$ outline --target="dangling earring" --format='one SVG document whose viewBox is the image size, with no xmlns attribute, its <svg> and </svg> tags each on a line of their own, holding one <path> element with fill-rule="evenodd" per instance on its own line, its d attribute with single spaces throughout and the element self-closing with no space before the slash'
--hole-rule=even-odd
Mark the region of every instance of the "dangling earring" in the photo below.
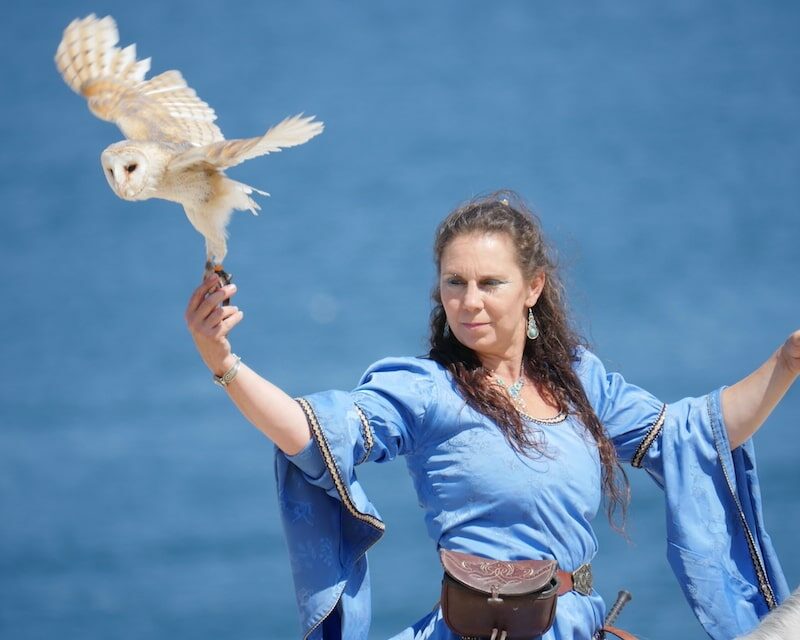
<svg viewBox="0 0 800 640">
<path fill-rule="evenodd" d="M 538 338 L 539 334 L 539 330 L 537 325 L 531 307 L 528 310 L 528 316 L 526 332 L 528 338 L 532 340 Z"/>
<path fill-rule="evenodd" d="M 445 322 L 445 323 L 443 331 L 443 335 L 445 338 L 449 338 L 451 334 L 449 323 Z"/>
</svg>

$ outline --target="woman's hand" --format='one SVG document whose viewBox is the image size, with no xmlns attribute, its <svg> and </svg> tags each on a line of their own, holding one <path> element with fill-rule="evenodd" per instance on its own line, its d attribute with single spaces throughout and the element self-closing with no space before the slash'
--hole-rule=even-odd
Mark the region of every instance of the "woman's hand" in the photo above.
<svg viewBox="0 0 800 640">
<path fill-rule="evenodd" d="M 233 366 L 235 360 L 231 352 L 231 346 L 227 337 L 229 333 L 243 318 L 243 312 L 233 305 L 220 306 L 223 301 L 236 293 L 236 286 L 232 284 L 223 286 L 218 276 L 214 274 L 205 279 L 193 293 L 189 301 L 185 315 L 186 323 L 201 357 L 213 374 L 221 376 Z"/>
<path fill-rule="evenodd" d="M 797 376 L 800 372 L 800 329 L 791 334 L 779 351 L 779 356 L 787 370 Z"/>
</svg>

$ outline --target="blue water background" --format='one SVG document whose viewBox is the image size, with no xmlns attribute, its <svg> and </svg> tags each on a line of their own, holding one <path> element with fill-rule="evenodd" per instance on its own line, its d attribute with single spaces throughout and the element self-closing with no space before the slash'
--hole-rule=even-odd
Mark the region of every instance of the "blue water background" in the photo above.
<svg viewBox="0 0 800 640">
<path fill-rule="evenodd" d="M 430 302 L 432 229 L 449 209 L 477 193 L 512 186 L 535 207 L 560 255 L 576 320 L 607 364 L 667 401 L 733 382 L 763 361 L 800 322 L 800 215 L 800 5 L 792 2 L 456 2 L 55 2 L 5 4 L 0 40 L 3 64 L 0 109 L 0 238 L 6 283 L 0 337 L 0 637 L 10 640 L 107 638 L 280 639 L 299 635 L 290 574 L 276 507 L 271 445 L 245 422 L 211 382 L 183 325 L 184 306 L 202 271 L 203 243 L 173 202 L 121 202 L 104 183 L 98 154 L 122 135 L 111 125 L 95 119 L 57 74 L 52 58 L 65 24 L 92 11 L 117 18 L 123 45 L 136 41 L 141 56 L 152 56 L 154 73 L 177 67 L 217 112 L 227 137 L 252 136 L 296 111 L 325 120 L 325 133 L 304 146 L 246 163 L 229 173 L 272 194 L 258 219 L 239 212 L 232 223 L 228 267 L 235 275 L 246 317 L 233 338 L 235 349 L 252 366 L 292 394 L 352 386 L 366 365 L 384 355 L 423 353 Z M 631 472 L 634 491 L 626 543 L 598 516 L 597 583 L 609 602 L 623 586 L 635 596 L 619 623 L 652 640 L 703 637 L 664 561 L 662 498 L 647 477 Z M 387 521 L 388 534 L 372 551 L 375 638 L 385 638 L 424 614 L 437 599 L 439 572 L 402 461 L 363 470 L 364 483 Z M 800 527 L 800 390 L 793 389 L 756 439 L 768 525 L 792 586 L 800 583 L 796 533 Z"/>
</svg>

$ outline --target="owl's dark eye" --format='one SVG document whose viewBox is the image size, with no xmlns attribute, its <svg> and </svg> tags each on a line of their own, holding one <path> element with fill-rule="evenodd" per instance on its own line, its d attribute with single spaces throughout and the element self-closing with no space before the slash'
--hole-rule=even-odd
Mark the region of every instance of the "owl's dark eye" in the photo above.
<svg viewBox="0 0 800 640">
<path fill-rule="evenodd" d="M 131 163 L 130 165 L 126 166 L 126 170 L 129 174 L 130 173 L 134 172 L 138 166 L 138 164 L 136 163 Z"/>
<path fill-rule="evenodd" d="M 113 168 L 108 168 L 107 170 L 110 176 L 114 177 L 114 173 Z"/>
</svg>

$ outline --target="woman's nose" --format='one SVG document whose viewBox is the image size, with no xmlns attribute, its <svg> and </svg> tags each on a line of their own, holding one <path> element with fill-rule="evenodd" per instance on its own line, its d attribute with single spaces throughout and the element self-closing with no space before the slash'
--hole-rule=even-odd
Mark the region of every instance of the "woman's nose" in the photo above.
<svg viewBox="0 0 800 640">
<path fill-rule="evenodd" d="M 476 310 L 482 308 L 482 302 L 481 293 L 477 285 L 471 283 L 467 285 L 463 303 L 465 308 L 472 310 Z"/>
</svg>

